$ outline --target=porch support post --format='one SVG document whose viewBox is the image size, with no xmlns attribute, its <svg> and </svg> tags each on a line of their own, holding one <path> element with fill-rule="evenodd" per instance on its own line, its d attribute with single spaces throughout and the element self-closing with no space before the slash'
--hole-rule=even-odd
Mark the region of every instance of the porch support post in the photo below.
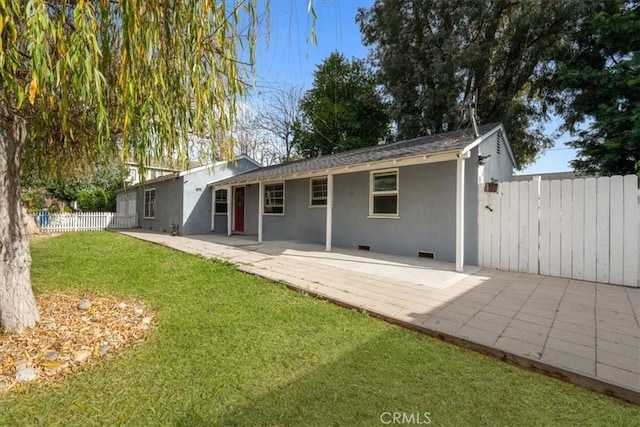
<svg viewBox="0 0 640 427">
<path fill-rule="evenodd" d="M 263 226 L 264 204 L 264 183 L 260 181 L 259 186 L 259 201 L 258 199 L 259 207 L 258 230 L 258 243 L 262 243 L 263 239 Z"/>
<path fill-rule="evenodd" d="M 215 195 L 216 193 L 216 189 L 213 185 L 211 188 L 212 201 L 211 204 L 211 210 L 212 208 L 211 215 L 211 231 L 215 233 L 215 213 L 216 199 Z"/>
<path fill-rule="evenodd" d="M 456 189 L 456 263 L 456 272 L 463 272 L 464 262 L 464 179 L 465 157 L 469 157 L 469 153 L 461 154 L 457 160 Z"/>
<path fill-rule="evenodd" d="M 333 174 L 329 173 L 327 177 L 327 195 L 326 218 L 326 239 L 325 237 L 326 246 L 325 251 L 331 251 L 332 247 L 332 214 L 334 190 L 334 178 Z"/>
<path fill-rule="evenodd" d="M 234 197 L 233 192 L 233 187 L 229 186 L 227 188 L 227 232 L 228 236 L 232 236 L 232 226 L 233 222 L 232 221 Z"/>
</svg>

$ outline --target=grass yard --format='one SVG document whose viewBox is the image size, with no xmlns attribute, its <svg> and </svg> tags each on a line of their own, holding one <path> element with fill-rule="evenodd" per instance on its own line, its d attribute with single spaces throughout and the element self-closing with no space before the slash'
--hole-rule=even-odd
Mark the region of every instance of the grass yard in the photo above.
<svg viewBox="0 0 640 427">
<path fill-rule="evenodd" d="M 109 232 L 87 232 L 34 241 L 32 245 L 33 266 L 32 273 L 35 292 L 54 291 L 103 293 L 143 300 L 157 310 L 156 329 L 147 344 L 125 352 L 117 358 L 101 363 L 52 388 L 28 387 L 24 393 L 0 396 L 0 425 L 272 425 L 296 426 L 333 425 L 383 425 L 380 416 L 386 412 L 405 412 L 425 424 L 424 412 L 428 412 L 431 425 L 578 426 L 639 425 L 640 408 L 383 322 L 286 289 L 281 285 L 237 271 L 227 264 L 188 255 Z"/>
</svg>

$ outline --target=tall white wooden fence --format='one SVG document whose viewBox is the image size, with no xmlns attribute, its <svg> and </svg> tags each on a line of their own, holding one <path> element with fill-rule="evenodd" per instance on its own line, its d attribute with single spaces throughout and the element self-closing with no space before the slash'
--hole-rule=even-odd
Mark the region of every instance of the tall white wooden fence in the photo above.
<svg viewBox="0 0 640 427">
<path fill-rule="evenodd" d="M 640 241 L 639 236 L 640 206 L 640 192 L 636 175 L 544 181 L 539 180 L 499 183 L 497 192 L 485 192 L 484 184 L 479 187 L 479 263 L 482 267 L 578 279 L 583 280 L 640 287 Z"/>
<path fill-rule="evenodd" d="M 117 229 L 129 229 L 137 227 L 137 216 L 123 216 L 108 212 L 57 213 L 51 213 L 44 211 L 34 213 L 35 222 L 41 232 L 60 232 L 90 230 Z"/>
</svg>

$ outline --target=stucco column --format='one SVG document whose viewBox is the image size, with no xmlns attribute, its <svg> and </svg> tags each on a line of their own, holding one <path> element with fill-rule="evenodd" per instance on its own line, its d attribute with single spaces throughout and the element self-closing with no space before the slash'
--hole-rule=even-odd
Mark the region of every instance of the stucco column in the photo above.
<svg viewBox="0 0 640 427">
<path fill-rule="evenodd" d="M 233 188 L 230 186 L 227 187 L 227 232 L 228 236 L 232 236 L 232 218 L 233 210 L 232 212 L 233 202 Z"/>
<path fill-rule="evenodd" d="M 456 243 L 456 272 L 463 272 L 464 262 L 464 179 L 465 157 L 468 157 L 468 152 L 461 156 L 457 160 L 456 189 L 456 237 L 455 235 Z"/>
<path fill-rule="evenodd" d="M 325 238 L 326 246 L 326 251 L 331 251 L 332 247 L 332 210 L 333 206 L 334 186 L 334 176 L 330 173 L 327 177 L 327 194 L 326 217 L 326 240 Z"/>
<path fill-rule="evenodd" d="M 215 230 L 215 214 L 216 196 L 215 198 L 216 189 L 213 185 L 211 188 L 212 201 L 211 204 L 211 231 L 214 232 Z"/>
<path fill-rule="evenodd" d="M 263 239 L 263 227 L 264 205 L 264 183 L 260 181 L 259 186 L 259 201 L 258 199 L 259 207 L 258 230 L 258 243 L 262 243 Z"/>
</svg>

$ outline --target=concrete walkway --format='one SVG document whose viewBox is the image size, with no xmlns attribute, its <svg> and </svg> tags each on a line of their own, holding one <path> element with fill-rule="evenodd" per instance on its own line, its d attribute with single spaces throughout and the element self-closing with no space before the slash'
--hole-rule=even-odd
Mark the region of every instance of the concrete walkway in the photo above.
<svg viewBox="0 0 640 427">
<path fill-rule="evenodd" d="M 177 237 L 136 231 L 122 234 L 163 245 L 185 252 L 227 260 L 243 271 L 286 283 L 290 286 L 333 301 L 341 305 L 365 310 L 388 321 L 444 339 L 580 385 L 636 403 L 640 403 L 640 289 L 551 277 L 466 267 L 464 274 L 455 272 L 453 264 L 418 258 L 401 257 L 341 249 L 326 253 L 321 245 L 304 245 L 291 242 L 267 242 L 260 244 L 245 237 L 212 235 Z"/>
</svg>

